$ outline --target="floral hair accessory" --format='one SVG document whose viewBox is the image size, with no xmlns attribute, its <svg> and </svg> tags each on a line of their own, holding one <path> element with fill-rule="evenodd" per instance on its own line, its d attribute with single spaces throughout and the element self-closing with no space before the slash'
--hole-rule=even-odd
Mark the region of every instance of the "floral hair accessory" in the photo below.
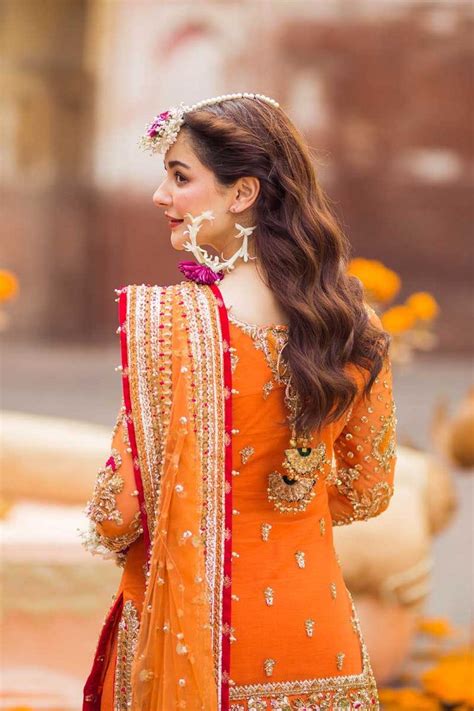
<svg viewBox="0 0 474 711">
<path fill-rule="evenodd" d="M 147 127 L 145 135 L 140 138 L 140 146 L 145 150 L 150 150 L 151 153 L 158 152 L 165 153 L 168 149 L 176 140 L 179 132 L 184 121 L 185 107 L 182 103 L 179 107 L 173 107 L 157 115 Z"/>
<path fill-rule="evenodd" d="M 279 105 L 274 99 L 261 94 L 247 93 L 236 93 L 232 94 L 222 95 L 205 100 L 199 102 L 190 106 L 181 103 L 178 107 L 173 107 L 157 115 L 147 127 L 144 135 L 139 139 L 139 144 L 142 149 L 150 151 L 152 154 L 156 152 L 165 153 L 174 143 L 184 122 L 186 113 L 229 100 L 247 98 L 262 101 L 278 109 Z"/>
</svg>

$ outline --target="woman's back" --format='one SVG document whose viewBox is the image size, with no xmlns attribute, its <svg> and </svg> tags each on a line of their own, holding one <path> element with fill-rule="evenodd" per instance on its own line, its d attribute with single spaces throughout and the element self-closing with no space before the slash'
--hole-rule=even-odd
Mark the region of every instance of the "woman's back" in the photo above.
<svg viewBox="0 0 474 711">
<path fill-rule="evenodd" d="M 268 482 L 272 472 L 284 473 L 282 462 L 290 433 L 284 399 L 285 383 L 280 381 L 277 368 L 278 356 L 288 337 L 286 326 L 280 325 L 267 328 L 251 326 L 229 315 L 233 363 L 233 385 L 237 391 L 233 398 L 233 423 L 237 431 L 233 439 L 233 507 L 232 630 L 231 699 L 278 699 L 283 691 L 294 701 L 310 691 L 324 692 L 331 699 L 335 684 L 331 677 L 338 676 L 337 687 L 357 688 L 365 693 L 370 685 L 370 673 L 358 627 L 356 615 L 346 588 L 333 546 L 332 525 L 325 479 L 331 474 L 333 428 L 328 428 L 323 439 L 326 449 L 323 471 L 313 490 L 316 496 L 302 511 L 285 515 L 275 508 L 268 495 L 272 495 L 284 505 L 287 496 L 292 499 L 299 496 L 297 484 L 282 485 L 280 474 L 276 474 L 274 484 Z M 348 699 L 339 692 L 339 701 Z"/>
</svg>

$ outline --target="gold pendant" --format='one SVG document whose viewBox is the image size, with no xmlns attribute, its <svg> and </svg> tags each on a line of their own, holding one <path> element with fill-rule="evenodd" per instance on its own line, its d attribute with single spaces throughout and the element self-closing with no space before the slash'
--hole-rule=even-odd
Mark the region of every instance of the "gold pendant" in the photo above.
<svg viewBox="0 0 474 711">
<path fill-rule="evenodd" d="M 285 450 L 285 459 L 282 465 L 287 471 L 290 478 L 298 480 L 303 477 L 309 477 L 314 478 L 314 473 L 323 471 L 326 455 L 326 446 L 324 442 L 320 442 L 316 448 L 306 447 L 293 447 Z"/>
<path fill-rule="evenodd" d="M 269 501 L 273 502 L 275 510 L 281 513 L 295 513 L 304 511 L 315 495 L 312 489 L 317 480 L 306 479 L 298 481 L 294 480 L 289 480 L 286 476 L 282 476 L 279 472 L 275 471 L 269 475 L 267 491 Z"/>
<path fill-rule="evenodd" d="M 293 513 L 305 511 L 308 505 L 315 496 L 313 489 L 326 463 L 326 444 L 322 441 L 316 448 L 304 447 L 293 447 L 285 450 L 285 459 L 282 466 L 288 472 L 283 475 L 277 471 L 270 472 L 267 491 L 269 501 L 273 503 L 276 510 L 282 513 Z M 291 444 L 296 444 L 294 439 Z"/>
</svg>

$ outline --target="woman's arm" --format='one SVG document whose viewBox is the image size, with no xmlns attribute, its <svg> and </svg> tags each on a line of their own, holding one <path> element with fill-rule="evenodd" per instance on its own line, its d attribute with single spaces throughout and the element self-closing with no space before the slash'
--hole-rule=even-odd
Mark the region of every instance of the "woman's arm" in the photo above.
<svg viewBox="0 0 474 711">
<path fill-rule="evenodd" d="M 329 506 L 334 525 L 345 525 L 357 520 L 366 520 L 383 512 L 388 506 L 392 494 L 396 459 L 396 406 L 393 398 L 391 361 L 387 353 L 383 362 L 382 368 L 372 387 L 369 401 L 359 396 L 342 431 L 335 440 L 333 466 L 328 488 Z M 372 321 L 380 324 L 378 317 L 372 315 Z"/>
<path fill-rule="evenodd" d="M 86 513 L 94 527 L 100 543 L 111 551 L 119 552 L 125 549 L 143 533 L 140 521 L 140 514 L 135 481 L 133 462 L 128 436 L 125 409 L 122 404 L 112 435 L 111 453 L 104 467 L 99 470 L 91 500 L 87 504 Z"/>
</svg>

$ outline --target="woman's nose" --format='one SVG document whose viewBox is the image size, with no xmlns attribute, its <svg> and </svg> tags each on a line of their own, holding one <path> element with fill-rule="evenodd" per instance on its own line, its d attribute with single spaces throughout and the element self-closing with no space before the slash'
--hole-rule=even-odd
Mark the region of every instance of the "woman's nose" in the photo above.
<svg viewBox="0 0 474 711">
<path fill-rule="evenodd" d="M 152 198 L 154 204 L 158 207 L 167 206 L 171 204 L 171 196 L 163 189 L 164 183 L 162 183 L 156 190 Z"/>
</svg>

